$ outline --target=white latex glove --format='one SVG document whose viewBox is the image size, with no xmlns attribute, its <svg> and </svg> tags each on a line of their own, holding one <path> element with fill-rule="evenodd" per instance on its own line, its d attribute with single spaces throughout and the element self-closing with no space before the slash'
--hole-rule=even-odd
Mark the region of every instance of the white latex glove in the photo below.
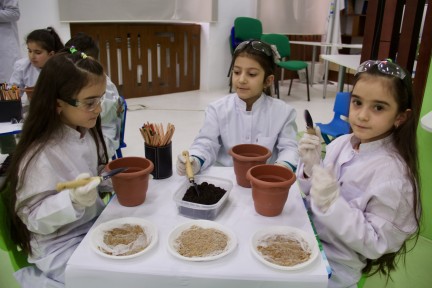
<svg viewBox="0 0 432 288">
<path fill-rule="evenodd" d="M 98 177 L 85 185 L 74 189 L 69 189 L 69 191 L 70 197 L 73 203 L 78 204 L 85 207 L 89 207 L 93 205 L 95 203 L 98 196 L 98 192 L 97 188 L 100 183 L 100 178 Z M 75 178 L 78 179 L 76 180 L 90 177 L 91 176 L 87 173 L 82 173 Z"/>
<path fill-rule="evenodd" d="M 315 165 L 319 165 L 321 160 L 321 153 L 322 148 L 321 143 L 321 132 L 319 126 L 315 127 L 316 135 L 312 135 L 305 132 L 299 142 L 298 148 L 301 161 L 304 163 L 303 173 L 309 177 L 312 176 L 312 167 Z"/>
<path fill-rule="evenodd" d="M 320 209 L 324 213 L 328 210 L 331 205 L 335 202 L 340 192 L 339 188 L 339 184 L 332 170 L 332 167 L 313 166 L 313 174 L 311 182 L 312 186 L 310 192 L 311 198 L 314 205 Z"/>
<path fill-rule="evenodd" d="M 186 163 L 184 156 L 180 153 L 177 158 L 176 167 L 177 173 L 181 176 L 187 175 L 186 174 L 186 166 L 185 161 Z M 201 165 L 200 161 L 196 157 L 190 156 L 189 159 L 190 160 L 193 172 L 194 176 L 195 175 L 200 171 Z"/>
</svg>

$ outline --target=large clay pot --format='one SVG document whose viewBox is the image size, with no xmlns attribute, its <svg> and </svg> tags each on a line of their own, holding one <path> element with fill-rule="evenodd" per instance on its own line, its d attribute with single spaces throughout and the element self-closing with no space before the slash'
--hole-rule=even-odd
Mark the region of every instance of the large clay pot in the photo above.
<svg viewBox="0 0 432 288">
<path fill-rule="evenodd" d="M 141 157 L 122 157 L 114 160 L 108 163 L 105 169 L 108 171 L 122 167 L 128 167 L 128 170 L 121 173 L 117 174 L 112 177 L 112 182 L 114 190 L 117 195 L 118 200 L 121 205 L 130 207 L 140 205 L 145 201 L 147 189 L 148 189 L 149 174 L 153 171 L 154 167 L 153 163 L 148 159 Z"/>
<path fill-rule="evenodd" d="M 247 178 L 246 180 L 246 172 L 252 167 L 261 164 L 265 164 L 267 160 L 271 157 L 271 151 L 265 147 L 260 145 L 254 144 L 240 144 L 233 147 L 229 150 L 229 154 L 233 157 L 233 164 L 237 182 L 242 187 L 250 188 L 252 186 Z"/>
<path fill-rule="evenodd" d="M 296 178 L 295 174 L 287 168 L 281 166 L 268 164 L 264 164 L 262 165 L 258 165 L 253 167 L 247 171 L 247 179 L 250 180 L 252 187 L 252 195 L 256 212 L 264 216 L 277 216 L 282 212 L 287 199 L 289 190 L 292 184 L 295 182 Z"/>
</svg>

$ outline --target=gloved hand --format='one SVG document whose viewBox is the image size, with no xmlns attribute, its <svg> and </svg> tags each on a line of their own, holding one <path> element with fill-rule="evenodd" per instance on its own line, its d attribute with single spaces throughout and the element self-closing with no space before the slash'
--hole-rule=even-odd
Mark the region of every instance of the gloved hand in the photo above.
<svg viewBox="0 0 432 288">
<path fill-rule="evenodd" d="M 186 174 L 186 161 L 183 155 L 180 153 L 178 156 L 177 162 L 176 163 L 176 167 L 177 173 L 181 176 L 187 175 Z M 200 171 L 201 165 L 200 161 L 196 157 L 190 156 L 189 159 L 190 160 L 193 172 L 194 176 L 195 175 Z"/>
<path fill-rule="evenodd" d="M 305 132 L 299 142 L 298 148 L 301 161 L 304 163 L 304 167 L 303 171 L 306 176 L 311 177 L 312 175 L 312 166 L 320 164 L 321 158 L 321 148 L 322 150 L 321 141 L 321 132 L 319 126 L 315 127 L 316 135 L 312 135 Z"/>
<path fill-rule="evenodd" d="M 96 178 L 85 185 L 74 189 L 70 189 L 69 191 L 70 197 L 73 203 L 78 204 L 85 207 L 89 207 L 93 205 L 95 203 L 98 196 L 98 192 L 97 187 L 100 183 L 100 178 L 98 177 Z M 78 179 L 76 180 L 90 177 L 91 176 L 87 173 L 82 173 L 75 178 Z"/>
<path fill-rule="evenodd" d="M 332 170 L 332 167 L 313 166 L 313 174 L 311 182 L 312 186 L 310 192 L 311 198 L 314 205 L 320 209 L 324 213 L 328 210 L 331 205 L 335 202 L 340 192 L 339 188 L 339 184 Z"/>
</svg>

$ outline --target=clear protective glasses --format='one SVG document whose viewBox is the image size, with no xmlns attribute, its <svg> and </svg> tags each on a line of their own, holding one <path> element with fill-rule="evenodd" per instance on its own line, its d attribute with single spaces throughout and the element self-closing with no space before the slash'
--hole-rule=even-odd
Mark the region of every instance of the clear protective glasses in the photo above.
<svg viewBox="0 0 432 288">
<path fill-rule="evenodd" d="M 105 94 L 103 95 L 104 96 L 87 99 L 81 101 L 74 99 L 61 99 L 70 105 L 87 112 L 91 112 L 93 111 L 102 104 L 105 99 Z"/>
<path fill-rule="evenodd" d="M 242 51 L 248 46 L 250 45 L 254 50 L 261 52 L 268 56 L 273 56 L 273 51 L 270 45 L 268 45 L 268 44 L 258 40 L 247 40 L 249 41 L 244 41 L 239 44 L 238 45 L 235 49 L 234 52 L 234 54 L 238 53 Z"/>
<path fill-rule="evenodd" d="M 362 63 L 361 63 L 357 70 L 356 74 L 368 71 L 373 67 L 376 65 L 379 72 L 383 73 L 384 74 L 393 76 L 403 80 L 406 78 L 407 74 L 400 66 L 394 63 L 389 60 L 368 60 Z"/>
</svg>

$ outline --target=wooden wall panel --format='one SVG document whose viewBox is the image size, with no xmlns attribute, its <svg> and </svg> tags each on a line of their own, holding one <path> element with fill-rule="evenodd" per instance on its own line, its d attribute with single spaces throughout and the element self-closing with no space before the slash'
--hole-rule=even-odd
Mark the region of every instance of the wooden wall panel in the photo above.
<svg viewBox="0 0 432 288">
<path fill-rule="evenodd" d="M 70 23 L 71 36 L 79 32 L 83 32 L 91 36 L 98 42 L 100 50 L 100 60 L 112 80 L 117 86 L 120 92 L 125 98 L 129 98 L 165 94 L 195 90 L 199 89 L 200 79 L 200 25 L 194 24 L 117 23 Z"/>
</svg>

